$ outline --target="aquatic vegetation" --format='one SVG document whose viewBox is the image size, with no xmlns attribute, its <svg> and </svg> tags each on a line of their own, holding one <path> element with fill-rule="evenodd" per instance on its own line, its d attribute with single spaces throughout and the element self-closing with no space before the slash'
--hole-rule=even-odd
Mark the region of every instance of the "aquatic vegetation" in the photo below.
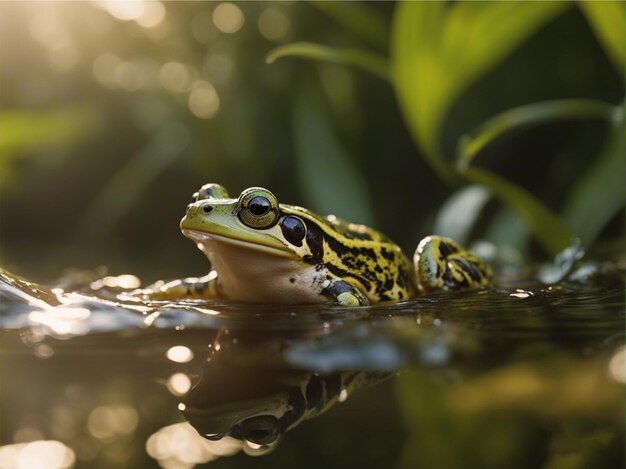
<svg viewBox="0 0 626 469">
<path fill-rule="evenodd" d="M 447 155 L 441 140 L 446 117 L 461 94 L 508 56 L 539 29 L 572 6 L 562 2 L 539 2 L 527 4 L 517 2 L 465 3 L 447 5 L 443 2 L 405 2 L 397 7 L 390 33 L 389 60 L 377 52 L 361 49 L 339 49 L 312 43 L 294 43 L 279 47 L 268 55 L 268 63 L 290 56 L 340 63 L 360 68 L 388 81 L 393 86 L 407 125 L 430 165 L 442 179 L 451 182 L 460 178 L 484 188 L 487 194 L 499 199 L 517 214 L 549 254 L 554 255 L 569 245 L 574 237 L 582 238 L 586 246 L 592 244 L 599 232 L 624 205 L 624 106 L 596 100 L 578 99 L 544 101 L 514 108 L 490 118 L 473 130 L 459 136 L 455 155 Z M 602 157 L 590 165 L 589 176 L 575 182 L 562 214 L 558 216 L 530 192 L 486 169 L 473 166 L 474 157 L 495 141 L 528 127 L 569 120 L 601 120 L 610 130 Z M 615 3 L 603 4 L 582 1 L 579 5 L 619 72 L 623 72 L 626 53 L 617 39 L 626 37 L 624 5 Z M 478 199 L 478 209 L 471 208 L 472 200 L 458 195 L 458 203 L 474 217 L 465 217 L 464 232 L 471 230 L 486 198 Z M 344 18 L 349 7 L 339 9 L 331 14 Z M 448 227 L 440 222 L 439 227 L 447 234 Z M 351 28 L 354 34 L 363 34 L 360 29 Z M 609 17 L 622 19 L 605 21 Z"/>
</svg>

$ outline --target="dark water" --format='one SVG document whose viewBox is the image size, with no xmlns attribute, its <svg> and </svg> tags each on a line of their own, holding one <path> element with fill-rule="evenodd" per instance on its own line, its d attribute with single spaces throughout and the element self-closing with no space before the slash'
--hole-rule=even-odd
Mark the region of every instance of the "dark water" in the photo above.
<svg viewBox="0 0 626 469">
<path fill-rule="evenodd" d="M 79 467 L 148 467 L 187 468 L 206 463 L 213 467 L 273 467 L 578 468 L 624 467 L 624 388 L 625 374 L 623 270 L 601 264 L 551 286 L 518 278 L 500 284 L 497 289 L 432 295 L 399 304 L 363 308 L 263 306 L 214 302 L 140 303 L 123 296 L 136 280 L 132 277 L 109 278 L 96 283 L 59 281 L 63 289 L 48 290 L 3 272 L 0 283 L 0 468 Z"/>
</svg>

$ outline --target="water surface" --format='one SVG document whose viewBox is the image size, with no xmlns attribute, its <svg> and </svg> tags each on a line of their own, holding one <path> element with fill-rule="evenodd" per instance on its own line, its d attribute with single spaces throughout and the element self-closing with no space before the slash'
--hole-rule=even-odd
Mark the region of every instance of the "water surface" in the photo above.
<svg viewBox="0 0 626 469">
<path fill-rule="evenodd" d="M 490 290 L 435 294 L 398 304 L 346 309 L 333 306 L 277 306 L 198 301 L 175 302 L 139 302 L 124 295 L 137 279 L 121 276 L 49 289 L 4 273 L 0 278 L 0 372 L 2 398 L 0 402 L 0 467 L 45 467 L 151 467 L 186 468 L 205 463 L 213 467 L 427 467 L 455 468 L 544 467 L 549 468 L 624 467 L 624 271 L 604 265 L 596 276 L 579 273 L 551 286 L 517 276 Z"/>
</svg>

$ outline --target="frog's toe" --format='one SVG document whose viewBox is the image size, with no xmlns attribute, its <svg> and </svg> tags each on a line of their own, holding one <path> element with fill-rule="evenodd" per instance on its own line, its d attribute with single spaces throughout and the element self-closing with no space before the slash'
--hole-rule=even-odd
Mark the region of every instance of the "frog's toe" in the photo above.
<svg viewBox="0 0 626 469">
<path fill-rule="evenodd" d="M 337 303 L 343 306 L 357 306 L 361 305 L 361 303 L 357 297 L 357 296 L 350 292 L 342 292 L 344 293 L 340 293 L 337 297 Z"/>
<path fill-rule="evenodd" d="M 475 254 L 462 248 L 459 244 L 448 238 L 437 236 L 430 236 L 425 238 L 419 243 L 414 256 L 414 265 L 419 289 L 424 292 L 428 292 L 436 290 L 452 290 L 481 287 L 491 285 L 491 270 L 484 260 Z"/>
</svg>

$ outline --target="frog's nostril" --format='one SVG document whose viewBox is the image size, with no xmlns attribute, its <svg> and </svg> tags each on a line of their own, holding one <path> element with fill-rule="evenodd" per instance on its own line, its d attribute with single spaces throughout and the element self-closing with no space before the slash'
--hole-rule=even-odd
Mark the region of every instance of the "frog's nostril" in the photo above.
<svg viewBox="0 0 626 469">
<path fill-rule="evenodd" d="M 206 213 L 208 213 L 212 211 L 213 209 L 210 205 L 207 205 L 203 206 L 203 211 Z"/>
</svg>

